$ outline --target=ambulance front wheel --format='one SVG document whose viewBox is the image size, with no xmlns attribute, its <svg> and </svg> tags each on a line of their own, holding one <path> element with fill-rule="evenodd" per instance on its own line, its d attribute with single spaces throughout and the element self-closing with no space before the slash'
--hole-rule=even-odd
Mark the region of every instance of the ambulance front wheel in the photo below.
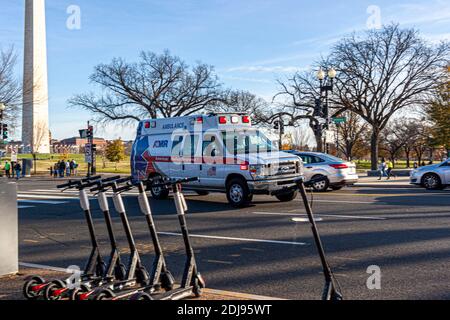
<svg viewBox="0 0 450 320">
<path fill-rule="evenodd" d="M 162 177 L 158 175 L 151 178 L 148 182 L 148 186 L 149 188 L 153 199 L 160 200 L 164 200 L 168 198 L 169 194 L 169 189 L 161 187 L 152 187 L 152 185 L 162 183 Z"/>
<path fill-rule="evenodd" d="M 245 180 L 239 178 L 235 178 L 230 181 L 227 185 L 227 199 L 231 205 L 237 208 L 241 208 L 247 206 L 251 202 L 252 196 L 250 192 L 247 184 Z"/>
</svg>

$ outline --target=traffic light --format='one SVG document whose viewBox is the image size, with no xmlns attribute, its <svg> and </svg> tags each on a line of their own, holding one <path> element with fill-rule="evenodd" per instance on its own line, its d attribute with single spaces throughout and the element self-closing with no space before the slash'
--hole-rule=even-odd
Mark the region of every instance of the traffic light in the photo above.
<svg viewBox="0 0 450 320">
<path fill-rule="evenodd" d="M 313 116 L 316 117 L 321 117 L 322 115 L 321 99 L 315 99 L 315 103 Z"/>
<path fill-rule="evenodd" d="M 8 138 L 8 126 L 9 125 L 5 124 L 0 125 L 2 126 L 2 136 L 3 140 L 7 140 Z"/>
<path fill-rule="evenodd" d="M 91 127 L 90 125 L 86 131 L 86 137 L 89 138 L 93 138 L 93 132 L 94 130 L 92 126 Z"/>
<path fill-rule="evenodd" d="M 323 117 L 325 120 L 326 118 L 328 122 L 329 116 L 329 111 L 328 104 L 325 104 L 323 107 L 323 112 L 322 110 Z"/>
</svg>

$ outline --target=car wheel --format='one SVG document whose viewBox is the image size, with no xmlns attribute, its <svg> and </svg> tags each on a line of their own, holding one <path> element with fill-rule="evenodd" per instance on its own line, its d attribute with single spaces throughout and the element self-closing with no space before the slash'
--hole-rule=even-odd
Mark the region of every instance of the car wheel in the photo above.
<svg viewBox="0 0 450 320">
<path fill-rule="evenodd" d="M 246 206 L 250 202 L 249 200 L 251 197 L 247 183 L 243 179 L 235 178 L 230 181 L 227 186 L 227 199 L 231 205 L 237 208 L 241 208 Z"/>
<path fill-rule="evenodd" d="M 428 190 L 437 190 L 442 189 L 442 184 L 439 176 L 435 174 L 431 173 L 428 173 L 427 175 L 426 173 L 422 179 L 422 185 Z"/>
<path fill-rule="evenodd" d="M 169 189 L 162 187 L 152 187 L 152 185 L 163 183 L 161 175 L 157 175 L 150 179 L 149 178 L 148 186 L 150 190 L 153 199 L 160 200 L 164 200 L 168 198 L 169 194 Z"/>
<path fill-rule="evenodd" d="M 277 195 L 276 197 L 279 201 L 284 202 L 288 202 L 292 201 L 297 197 L 298 193 L 297 191 L 295 191 L 285 194 Z"/>
<path fill-rule="evenodd" d="M 329 186 L 329 182 L 328 178 L 326 178 L 314 184 L 313 185 L 313 190 L 317 192 L 325 192 L 328 190 Z M 317 175 L 312 178 L 313 179 L 317 179 L 325 177 L 322 175 Z"/>
<path fill-rule="evenodd" d="M 195 191 L 198 195 L 202 196 L 206 196 L 209 195 L 209 192 L 205 191 Z"/>
<path fill-rule="evenodd" d="M 331 188 L 333 191 L 337 191 L 342 189 L 344 187 L 342 186 L 331 186 Z"/>
</svg>

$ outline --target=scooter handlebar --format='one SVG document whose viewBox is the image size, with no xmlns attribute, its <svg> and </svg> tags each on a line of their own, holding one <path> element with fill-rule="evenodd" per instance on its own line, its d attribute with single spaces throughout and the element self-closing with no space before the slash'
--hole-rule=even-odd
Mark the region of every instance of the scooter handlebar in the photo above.
<svg viewBox="0 0 450 320">
<path fill-rule="evenodd" d="M 182 179 L 165 181 L 163 182 L 152 185 L 150 186 L 153 187 L 166 187 L 173 186 L 178 184 L 182 184 L 192 182 L 198 181 L 201 180 L 197 177 L 193 177 L 189 178 L 186 178 Z"/>
</svg>

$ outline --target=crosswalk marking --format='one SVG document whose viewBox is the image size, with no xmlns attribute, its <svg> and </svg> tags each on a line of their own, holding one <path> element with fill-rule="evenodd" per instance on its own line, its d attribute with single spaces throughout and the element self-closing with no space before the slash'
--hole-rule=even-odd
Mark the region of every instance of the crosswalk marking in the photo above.
<svg viewBox="0 0 450 320">
<path fill-rule="evenodd" d="M 19 203 L 32 204 L 47 204 L 56 205 L 68 203 L 67 201 L 56 201 L 38 200 L 18 200 Z"/>
</svg>

